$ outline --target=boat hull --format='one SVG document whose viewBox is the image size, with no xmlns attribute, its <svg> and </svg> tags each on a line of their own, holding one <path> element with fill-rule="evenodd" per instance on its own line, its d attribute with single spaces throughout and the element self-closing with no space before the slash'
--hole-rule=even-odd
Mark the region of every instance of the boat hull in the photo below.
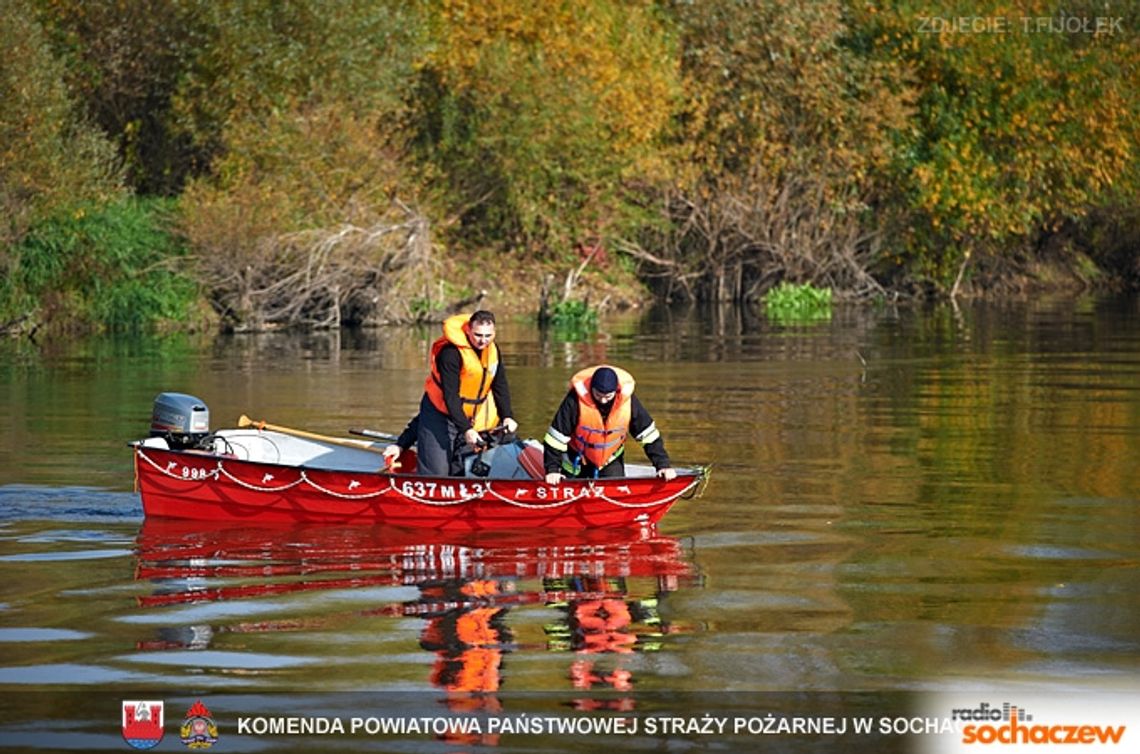
<svg viewBox="0 0 1140 754">
<path fill-rule="evenodd" d="M 567 481 L 555 486 L 536 479 L 438 478 L 355 470 L 347 471 L 261 462 L 192 451 L 170 450 L 138 444 L 134 446 L 136 479 L 146 517 L 234 522 L 380 524 L 409 528 L 428 528 L 442 531 L 527 528 L 586 529 L 656 524 L 679 498 L 697 493 L 705 477 L 704 469 L 684 470 L 671 482 L 651 477 Z"/>
</svg>

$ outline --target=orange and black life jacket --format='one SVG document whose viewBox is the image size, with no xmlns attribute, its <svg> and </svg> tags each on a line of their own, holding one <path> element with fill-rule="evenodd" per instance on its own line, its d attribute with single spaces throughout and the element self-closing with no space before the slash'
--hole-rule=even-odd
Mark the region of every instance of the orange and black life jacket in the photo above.
<svg viewBox="0 0 1140 754">
<path fill-rule="evenodd" d="M 497 345 L 492 341 L 480 353 L 471 344 L 467 336 L 469 330 L 468 315 L 459 314 L 448 318 L 443 324 L 443 335 L 432 344 L 430 355 L 430 373 L 425 381 L 425 391 L 434 407 L 444 414 L 448 414 L 437 364 L 437 355 L 446 345 L 454 345 L 458 350 L 462 360 L 460 375 L 459 396 L 462 402 L 464 414 L 471 422 L 476 431 L 491 429 L 500 423 L 494 399 L 491 393 L 491 385 L 499 368 L 499 353 Z"/>
<path fill-rule="evenodd" d="M 601 366 L 595 366 L 580 371 L 570 380 L 570 387 L 577 393 L 579 408 L 578 424 L 573 433 L 568 444 L 570 448 L 596 468 L 601 469 L 621 454 L 630 427 L 632 399 L 635 383 L 631 375 L 625 370 L 615 367 L 610 367 L 618 376 L 619 388 L 605 420 L 591 393 L 590 384 L 594 372 Z"/>
</svg>

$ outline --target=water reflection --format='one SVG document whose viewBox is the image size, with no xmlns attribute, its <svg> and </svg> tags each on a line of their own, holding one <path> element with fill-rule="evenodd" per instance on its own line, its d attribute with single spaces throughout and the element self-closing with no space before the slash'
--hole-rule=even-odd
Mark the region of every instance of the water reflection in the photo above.
<svg viewBox="0 0 1140 754">
<path fill-rule="evenodd" d="M 576 577 L 551 586 L 551 593 L 564 592 L 565 599 L 552 603 L 564 614 L 562 620 L 545 626 L 549 650 L 574 652 L 575 658 L 569 667 L 572 686 L 579 691 L 622 691 L 622 696 L 597 698 L 588 696 L 573 700 L 573 707 L 583 710 L 605 709 L 627 711 L 635 708 L 632 692 L 635 680 L 631 669 L 627 667 L 626 656 L 636 652 L 659 651 L 664 647 L 665 634 L 682 631 L 661 618 L 659 602 L 679 585 L 675 577 L 664 577 L 658 581 L 657 590 L 653 595 L 640 596 L 631 594 L 624 578 Z"/>
<path fill-rule="evenodd" d="M 655 528 L 578 532 L 517 531 L 459 535 L 378 527 L 291 526 L 253 529 L 244 527 L 203 528 L 200 523 L 146 520 L 137 537 L 136 579 L 150 588 L 135 598 L 144 611 L 170 609 L 169 621 L 146 619 L 154 630 L 135 647 L 147 663 L 196 662 L 182 655 L 207 650 L 216 672 L 255 673 L 252 647 L 244 646 L 242 658 L 227 650 L 233 636 L 337 631 L 350 638 L 357 622 L 372 622 L 367 634 L 382 644 L 374 621 L 385 620 L 384 632 L 398 632 L 400 646 L 391 648 L 395 666 L 415 646 L 430 654 L 418 661 L 419 676 L 440 692 L 442 701 L 455 712 L 499 711 L 498 693 L 511 677 L 511 663 L 521 657 L 552 653 L 564 655 L 563 688 L 582 694 L 571 703 L 582 709 L 633 709 L 635 677 L 623 659 L 636 653 L 666 650 L 668 635 L 682 630 L 662 618 L 660 604 L 673 591 L 701 585 L 700 575 L 678 539 L 660 534 Z M 276 658 L 262 656 L 257 663 L 263 669 L 288 667 L 299 660 L 282 649 Z M 348 681 L 354 689 L 386 682 L 376 678 Z M 313 594 L 337 597 L 313 610 Z"/>
<path fill-rule="evenodd" d="M 544 541 L 540 531 L 520 542 L 418 540 L 383 531 L 166 532 L 143 527 L 140 559 L 131 551 L 141 514 L 123 441 L 145 432 L 154 395 L 163 390 L 187 391 L 208 401 L 215 426 L 229 425 L 241 414 L 335 435 L 354 425 L 398 430 L 422 397 L 426 351 L 438 328 L 198 339 L 97 339 L 48 344 L 0 343 L 0 562 L 5 580 L 2 642 L 12 657 L 0 680 L 23 688 L 68 684 L 84 693 L 107 683 L 267 691 L 392 689 L 448 697 L 430 678 L 470 648 L 497 653 L 498 691 L 484 692 L 511 704 L 514 691 L 562 691 L 589 700 L 629 697 L 645 709 L 650 691 L 909 688 L 964 674 L 1069 681 L 1077 677 L 1136 676 L 1140 607 L 1135 586 L 1140 560 L 1140 299 L 972 305 L 960 309 L 836 307 L 831 323 L 783 328 L 750 311 L 670 309 L 605 324 L 589 342 L 562 342 L 505 317 L 500 332 L 522 433 L 541 437 L 571 374 L 582 366 L 606 360 L 629 366 L 676 459 L 713 463 L 715 477 L 705 497 L 674 507 L 662 526 L 694 537 L 708 584 L 697 590 L 682 572 L 675 592 L 665 569 L 687 559 L 622 551 L 593 570 L 592 542 Z M 422 645 L 430 620 L 425 603 L 458 624 L 463 605 L 488 617 L 483 642 Z M 677 638 L 678 621 L 700 626 L 700 632 Z M 494 583 L 468 595 L 477 579 Z"/>
</svg>

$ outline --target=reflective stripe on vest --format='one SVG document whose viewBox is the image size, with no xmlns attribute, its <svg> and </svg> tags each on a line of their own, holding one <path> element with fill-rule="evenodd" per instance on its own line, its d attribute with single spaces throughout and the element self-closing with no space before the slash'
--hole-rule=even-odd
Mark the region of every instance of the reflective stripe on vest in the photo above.
<svg viewBox="0 0 1140 754">
<path fill-rule="evenodd" d="M 570 436 L 563 434 L 551 426 L 548 429 L 543 439 L 543 442 L 558 451 L 565 452 L 568 448 L 571 439 Z"/>
</svg>

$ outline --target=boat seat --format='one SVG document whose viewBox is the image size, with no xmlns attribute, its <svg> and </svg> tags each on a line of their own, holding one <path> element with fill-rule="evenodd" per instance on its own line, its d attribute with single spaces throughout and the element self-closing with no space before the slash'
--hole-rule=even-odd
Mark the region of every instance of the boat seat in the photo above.
<svg viewBox="0 0 1140 754">
<path fill-rule="evenodd" d="M 519 463 L 521 468 L 534 480 L 541 480 L 545 478 L 545 474 L 543 458 L 543 448 L 539 446 L 528 443 L 519 456 Z"/>
</svg>

